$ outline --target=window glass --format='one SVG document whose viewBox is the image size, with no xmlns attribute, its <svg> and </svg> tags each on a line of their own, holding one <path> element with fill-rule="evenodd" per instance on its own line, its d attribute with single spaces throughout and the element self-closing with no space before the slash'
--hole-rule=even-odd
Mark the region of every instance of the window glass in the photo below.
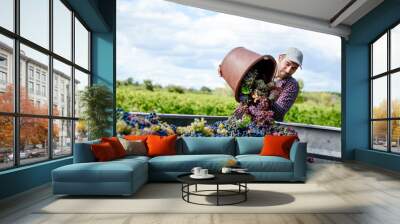
<svg viewBox="0 0 400 224">
<path fill-rule="evenodd" d="M 43 47 L 48 49 L 49 43 L 49 0 L 20 0 L 20 32 L 22 36 L 31 41 Z"/>
<path fill-rule="evenodd" d="M 14 130 L 13 121 L 13 117 L 9 116 L 2 116 L 0 114 L 0 166 L 0 170 L 8 168 L 13 166 L 14 164 L 14 158 L 13 147 L 14 149 L 13 140 L 14 135 L 13 128 Z"/>
<path fill-rule="evenodd" d="M 393 152 L 400 153 L 400 120 L 395 120 L 391 121 L 391 151 Z"/>
<path fill-rule="evenodd" d="M 86 122 L 83 120 L 77 120 L 79 121 L 75 121 L 75 142 L 83 142 L 88 140 L 88 130 Z"/>
<path fill-rule="evenodd" d="M 391 69 L 399 68 L 400 66 L 400 24 L 391 30 Z"/>
<path fill-rule="evenodd" d="M 89 70 L 89 33 L 79 20 L 75 17 L 75 63 L 79 65 L 84 68 Z"/>
<path fill-rule="evenodd" d="M 0 34 L 0 112 L 14 112 L 14 83 L 13 62 L 13 43 L 12 39 L 6 37 Z"/>
<path fill-rule="evenodd" d="M 13 20 L 14 14 L 14 8 L 13 3 L 14 5 L 14 0 L 1 0 L 0 3 L 0 26 L 7 29 L 11 31 L 14 31 L 14 24 Z"/>
<path fill-rule="evenodd" d="M 77 69 L 75 69 L 75 117 L 80 117 L 81 113 L 80 100 L 82 92 L 89 84 L 89 75 Z"/>
<path fill-rule="evenodd" d="M 21 33 L 13 38 L 0 34 L 0 112 L 8 112 L 0 115 L 0 171 L 11 167 L 48 160 L 51 156 L 55 158 L 65 156 L 72 155 L 73 138 L 87 141 L 87 130 L 86 125 L 72 119 L 74 117 L 79 117 L 81 113 L 80 102 L 80 94 L 90 83 L 90 74 L 81 71 L 90 69 L 90 33 L 78 19 L 73 17 L 73 12 L 67 6 L 67 2 L 60 0 L 0 0 L 0 28 L 14 32 L 15 25 L 19 25 L 18 29 Z M 15 41 L 19 42 L 19 75 L 14 70 L 16 63 L 14 59 Z M 19 24 L 15 24 L 14 6 L 15 2 L 19 2 Z M 69 65 L 62 59 L 58 60 L 52 57 L 45 49 L 49 50 L 76 65 Z M 19 81 L 19 88 L 15 88 L 15 76 Z M 14 143 L 17 138 L 19 143 L 18 149 L 14 148 Z M 15 113 L 14 108 L 19 108 L 19 114 Z M 52 64 L 52 74 L 50 74 L 50 64 Z M 14 135 L 15 128 L 20 131 Z M 19 93 L 15 94 L 15 89 L 19 89 Z M 14 99 L 15 95 L 19 95 L 19 99 Z M 53 114 L 49 114 L 51 105 Z M 52 18 L 50 18 L 50 10 L 52 10 Z M 75 44 L 75 50 L 72 45 L 73 40 Z M 49 148 L 53 149 L 50 156 Z M 50 50 L 50 43 L 54 46 Z M 21 160 L 14 160 L 17 156 Z M 52 98 L 53 105 L 49 104 Z M 17 123 L 18 127 L 13 126 Z M 73 80 L 73 71 L 75 75 Z"/>
<path fill-rule="evenodd" d="M 21 113 L 29 114 L 33 114 L 48 115 L 48 106 L 49 102 L 48 91 L 48 64 L 49 58 L 48 56 L 33 49 L 22 44 L 21 43 L 20 60 L 20 107 Z M 27 72 L 29 67 L 33 68 L 35 71 L 34 88 L 34 93 L 30 95 L 28 80 L 29 80 Z M 33 99 L 36 103 L 35 104 L 31 103 Z"/>
<path fill-rule="evenodd" d="M 48 119 L 41 118 L 21 117 L 20 120 L 20 163 L 23 164 L 34 163 L 40 161 L 49 159 L 48 148 Z"/>
<path fill-rule="evenodd" d="M 71 43 L 72 35 L 72 12 L 59 0 L 53 0 L 53 39 L 54 37 L 53 44 L 53 51 L 71 61 L 71 55 L 72 41 Z"/>
<path fill-rule="evenodd" d="M 387 151 L 387 121 L 373 121 L 372 124 L 372 133 L 373 131 L 372 137 L 373 145 L 373 149 L 385 151 Z"/>
<path fill-rule="evenodd" d="M 372 102 L 373 108 L 373 114 L 372 118 L 387 118 L 387 77 L 385 76 L 373 80 L 372 87 L 373 87 L 372 92 L 373 100 L 372 98 L 373 104 Z"/>
<path fill-rule="evenodd" d="M 396 117 L 400 118 L 400 93 L 399 89 L 400 83 L 400 72 L 397 73 L 389 75 L 391 76 L 391 89 L 390 87 L 391 95 L 391 117 Z"/>
<path fill-rule="evenodd" d="M 53 62 L 53 115 L 65 117 L 72 117 L 72 83 L 71 66 L 65 64 L 59 61 L 54 59 Z"/>
<path fill-rule="evenodd" d="M 69 155 L 73 154 L 72 153 L 72 121 L 70 120 L 66 120 L 56 119 L 58 120 L 53 120 L 53 132 L 52 136 L 53 140 L 53 157 L 59 157 Z"/>
<path fill-rule="evenodd" d="M 380 74 L 387 71 L 387 34 L 385 34 L 376 41 L 372 46 L 373 53 L 372 60 L 373 76 Z"/>
</svg>

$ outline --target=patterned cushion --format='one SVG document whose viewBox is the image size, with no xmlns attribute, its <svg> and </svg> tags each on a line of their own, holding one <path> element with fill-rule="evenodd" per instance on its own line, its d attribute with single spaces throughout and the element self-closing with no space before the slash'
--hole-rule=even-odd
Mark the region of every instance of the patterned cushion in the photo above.
<svg viewBox="0 0 400 224">
<path fill-rule="evenodd" d="M 128 140 L 121 138 L 119 138 L 120 141 L 126 151 L 127 155 L 138 155 L 143 156 L 147 155 L 147 150 L 144 142 L 140 140 Z"/>
</svg>

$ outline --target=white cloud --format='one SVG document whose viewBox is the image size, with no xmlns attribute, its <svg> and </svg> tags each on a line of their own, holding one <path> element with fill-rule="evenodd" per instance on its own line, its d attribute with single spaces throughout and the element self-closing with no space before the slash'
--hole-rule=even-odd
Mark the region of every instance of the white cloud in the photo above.
<svg viewBox="0 0 400 224">
<path fill-rule="evenodd" d="M 340 91 L 340 38 L 332 36 L 264 22 L 221 13 L 217 13 L 159 0 L 138 0 L 134 1 L 118 0 L 117 52 L 118 80 L 132 77 L 136 80 L 151 79 L 155 82 L 163 85 L 176 84 L 199 88 L 203 86 L 214 87 L 223 86 L 224 82 L 217 74 L 216 70 L 226 53 L 235 47 L 242 46 L 262 54 L 269 54 L 275 56 L 284 51 L 287 47 L 294 46 L 302 50 L 304 54 L 304 70 L 295 75 L 304 79 L 305 83 L 305 90 L 326 90 L 321 87 L 328 87 L 332 91 Z M 324 83 L 333 81 L 339 82 L 338 86 L 326 85 Z"/>
<path fill-rule="evenodd" d="M 325 72 L 315 72 L 311 70 L 300 70 L 295 73 L 293 77 L 297 79 L 302 79 L 304 82 L 304 89 L 306 90 L 308 89 L 322 91 L 340 91 L 341 85 L 340 76 L 339 78 L 333 77 L 330 76 L 329 73 Z"/>
</svg>

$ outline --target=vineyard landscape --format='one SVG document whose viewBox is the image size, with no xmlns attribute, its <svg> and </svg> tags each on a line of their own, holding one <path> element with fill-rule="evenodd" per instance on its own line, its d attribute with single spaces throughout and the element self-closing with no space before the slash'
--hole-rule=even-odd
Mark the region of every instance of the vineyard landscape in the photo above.
<svg viewBox="0 0 400 224">
<path fill-rule="evenodd" d="M 163 86 L 155 83 L 151 80 L 145 80 L 142 82 L 134 81 L 131 77 L 126 80 L 121 80 L 117 81 L 117 107 L 129 112 L 151 112 L 173 114 L 208 115 L 221 116 L 230 116 L 233 112 L 237 105 L 231 90 L 228 86 L 214 89 L 203 87 L 199 89 L 187 88 L 175 85 Z M 341 123 L 341 118 L 340 93 L 328 92 L 303 92 L 303 82 L 299 80 L 301 91 L 295 103 L 285 117 L 284 121 L 289 122 L 309 124 L 325 126 L 340 127 Z"/>
</svg>

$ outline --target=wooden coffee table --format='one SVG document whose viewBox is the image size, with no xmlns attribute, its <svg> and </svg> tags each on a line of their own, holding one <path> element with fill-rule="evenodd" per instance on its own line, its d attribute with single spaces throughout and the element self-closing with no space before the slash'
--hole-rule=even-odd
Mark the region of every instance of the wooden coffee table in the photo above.
<svg viewBox="0 0 400 224">
<path fill-rule="evenodd" d="M 213 174 L 215 177 L 211 179 L 194 179 L 190 177 L 191 173 L 186 174 L 178 175 L 177 180 L 182 183 L 182 199 L 187 202 L 190 203 L 202 205 L 217 205 L 217 206 L 238 204 L 247 201 L 247 193 L 249 190 L 246 184 L 255 180 L 255 178 L 253 175 L 246 173 L 230 173 L 226 174 L 218 173 Z M 191 196 L 216 197 L 216 204 L 207 204 L 197 203 L 190 200 Z M 231 197 L 233 196 L 240 196 L 239 200 L 229 203 L 225 203 L 221 202 L 221 197 Z M 215 190 L 198 190 L 197 185 L 214 185 L 216 186 Z M 220 189 L 220 185 L 235 185 L 238 187 L 237 190 L 228 190 Z M 192 191 L 190 190 L 190 186 L 194 185 L 196 190 Z M 215 192 L 215 194 L 205 194 L 210 192 Z"/>
</svg>

